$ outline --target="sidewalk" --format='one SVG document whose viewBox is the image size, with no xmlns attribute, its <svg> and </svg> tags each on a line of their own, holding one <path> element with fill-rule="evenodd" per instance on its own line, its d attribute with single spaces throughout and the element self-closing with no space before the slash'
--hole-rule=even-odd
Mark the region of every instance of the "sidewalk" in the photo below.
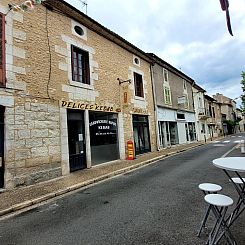
<svg viewBox="0 0 245 245">
<path fill-rule="evenodd" d="M 38 184 L 26 187 L 17 188 L 13 190 L 8 190 L 0 193 L 0 216 L 2 216 L 42 202 L 47 200 L 61 195 L 106 179 L 111 177 L 125 173 L 138 168 L 142 166 L 147 165 L 155 161 L 171 155 L 191 149 L 206 144 L 203 142 L 195 142 L 195 143 L 173 146 L 172 148 L 164 149 L 158 152 L 149 153 L 139 156 L 134 161 L 121 160 L 106 164 L 93 167 L 90 169 L 81 170 L 62 177 L 45 182 L 39 183 Z"/>
</svg>

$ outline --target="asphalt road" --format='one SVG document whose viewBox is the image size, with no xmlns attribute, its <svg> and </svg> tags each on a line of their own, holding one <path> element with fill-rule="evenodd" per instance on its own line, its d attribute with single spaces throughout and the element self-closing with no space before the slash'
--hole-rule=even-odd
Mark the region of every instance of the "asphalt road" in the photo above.
<svg viewBox="0 0 245 245">
<path fill-rule="evenodd" d="M 198 184 L 204 182 L 220 183 L 223 187 L 223 192 L 236 199 L 234 188 L 221 170 L 214 167 L 211 163 L 213 159 L 220 157 L 234 147 L 241 138 L 237 136 L 202 146 L 193 150 L 170 157 L 138 170 L 104 182 L 85 190 L 81 190 L 51 203 L 34 209 L 5 220 L 0 221 L 0 245 L 75 245 L 134 244 L 193 245 L 204 245 L 207 237 L 208 230 L 198 239 L 196 235 L 205 207 L 203 195 L 198 188 Z M 245 212 L 232 227 L 232 232 L 239 245 L 245 245 L 245 234 L 243 229 L 245 222 Z M 208 223 L 209 228 L 213 223 L 213 218 Z M 223 242 L 219 244 L 227 244 Z"/>
</svg>

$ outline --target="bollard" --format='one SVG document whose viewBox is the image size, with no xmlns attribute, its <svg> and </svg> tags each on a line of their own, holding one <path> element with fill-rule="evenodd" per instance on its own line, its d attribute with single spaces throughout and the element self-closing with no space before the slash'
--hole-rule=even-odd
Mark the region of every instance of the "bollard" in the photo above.
<svg viewBox="0 0 245 245">
<path fill-rule="evenodd" d="M 245 153 L 245 141 L 243 140 L 241 140 L 241 153 Z"/>
</svg>

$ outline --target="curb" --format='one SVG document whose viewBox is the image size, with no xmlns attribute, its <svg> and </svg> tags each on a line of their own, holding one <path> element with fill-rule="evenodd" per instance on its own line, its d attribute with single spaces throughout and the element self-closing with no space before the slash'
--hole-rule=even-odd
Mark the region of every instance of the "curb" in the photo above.
<svg viewBox="0 0 245 245">
<path fill-rule="evenodd" d="M 30 200 L 14 205 L 9 208 L 0 211 L 0 217 L 23 209 L 40 203 L 65 194 L 93 184 L 98 183 L 102 181 L 113 177 L 118 176 L 124 173 L 130 172 L 142 167 L 146 166 L 170 156 L 186 151 L 202 146 L 205 143 L 200 143 L 200 144 L 193 146 L 188 147 L 184 149 L 178 150 L 147 160 L 143 161 L 132 166 L 131 166 L 111 172 L 87 181 L 76 184 L 54 192 L 50 193 L 47 194 L 34 199 Z"/>
</svg>

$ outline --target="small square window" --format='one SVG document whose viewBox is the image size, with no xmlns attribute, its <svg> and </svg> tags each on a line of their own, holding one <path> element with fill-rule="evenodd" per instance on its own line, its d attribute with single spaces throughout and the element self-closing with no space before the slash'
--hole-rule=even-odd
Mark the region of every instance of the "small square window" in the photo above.
<svg viewBox="0 0 245 245">
<path fill-rule="evenodd" d="M 143 84 L 143 79 L 142 75 L 135 72 L 134 73 L 134 80 L 135 92 L 135 96 L 142 97 L 144 97 Z"/>
<path fill-rule="evenodd" d="M 72 72 L 72 80 L 78 82 L 86 84 L 90 84 L 90 78 L 89 59 L 89 53 L 72 45 L 71 48 L 71 52 L 72 52 L 71 56 Z"/>
</svg>

